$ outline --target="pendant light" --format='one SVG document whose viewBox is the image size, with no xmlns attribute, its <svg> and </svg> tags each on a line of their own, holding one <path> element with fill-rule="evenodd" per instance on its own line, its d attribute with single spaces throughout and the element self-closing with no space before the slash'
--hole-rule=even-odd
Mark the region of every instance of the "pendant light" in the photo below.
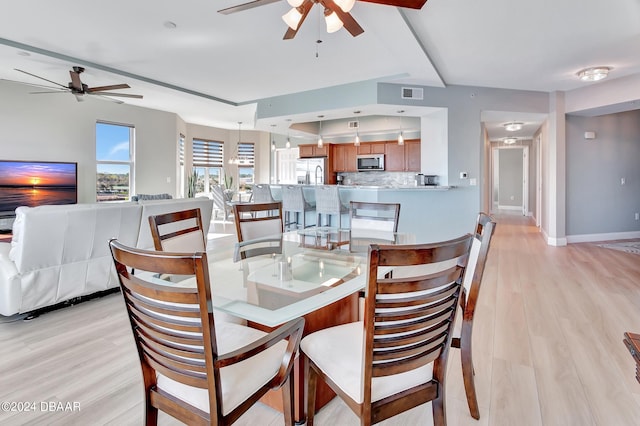
<svg viewBox="0 0 640 426">
<path fill-rule="evenodd" d="M 400 113 L 400 132 L 398 136 L 398 145 L 404 145 L 404 139 L 402 123 L 402 115 L 404 112 L 404 110 L 397 111 L 399 115 Z"/>
<path fill-rule="evenodd" d="M 276 149 L 276 145 L 275 138 L 273 136 L 273 131 L 272 129 L 271 136 L 272 140 L 271 147 L 271 151 L 275 151 Z M 271 126 L 273 130 L 275 128 L 276 124 L 273 124 Z"/>
<path fill-rule="evenodd" d="M 229 159 L 227 163 L 231 165 L 236 164 L 236 165 L 240 163 L 240 160 L 237 153 L 238 153 L 239 146 L 241 139 L 241 127 L 242 121 L 238 122 L 238 141 L 236 146 L 234 155 L 232 155 Z"/>
<path fill-rule="evenodd" d="M 322 117 L 323 119 L 324 115 L 319 115 L 318 118 L 320 119 L 319 124 L 319 135 L 317 143 L 317 147 L 320 148 L 324 147 L 323 146 L 322 129 Z"/>
<path fill-rule="evenodd" d="M 360 146 L 359 127 L 359 120 L 356 120 L 356 134 L 354 144 L 356 146 Z M 354 111 L 354 114 L 360 114 L 361 111 L 357 110 L 358 111 Z M 338 4 L 337 2 L 336 4 Z"/>
</svg>

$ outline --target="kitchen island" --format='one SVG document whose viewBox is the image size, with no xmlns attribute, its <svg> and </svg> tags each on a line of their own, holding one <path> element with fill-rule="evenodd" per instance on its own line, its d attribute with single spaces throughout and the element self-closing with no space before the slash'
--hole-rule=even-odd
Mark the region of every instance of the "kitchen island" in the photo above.
<svg viewBox="0 0 640 426">
<path fill-rule="evenodd" d="M 341 202 L 348 206 L 350 201 L 393 203 L 401 203 L 398 231 L 415 234 L 417 242 L 433 242 L 451 239 L 472 231 L 475 217 L 466 217 L 458 210 L 451 210 L 452 201 L 457 205 L 463 205 L 457 203 L 466 203 L 465 198 L 468 192 L 463 187 L 443 186 L 380 186 L 338 185 Z M 315 185 L 301 185 L 306 199 L 310 202 L 315 202 Z M 281 185 L 272 184 L 271 188 L 274 199 L 281 200 Z M 315 224 L 315 212 L 307 215 L 307 223 Z M 349 226 L 348 215 L 344 215 L 342 219 L 343 228 Z"/>
</svg>

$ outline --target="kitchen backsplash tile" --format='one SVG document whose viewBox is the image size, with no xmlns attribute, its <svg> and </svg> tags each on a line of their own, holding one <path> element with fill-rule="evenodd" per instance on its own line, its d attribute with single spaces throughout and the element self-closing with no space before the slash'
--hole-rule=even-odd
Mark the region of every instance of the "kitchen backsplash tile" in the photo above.
<svg viewBox="0 0 640 426">
<path fill-rule="evenodd" d="M 414 186 L 416 183 L 416 172 L 388 172 L 377 171 L 373 172 L 338 173 L 343 177 L 342 185 L 355 185 L 378 186 Z"/>
</svg>

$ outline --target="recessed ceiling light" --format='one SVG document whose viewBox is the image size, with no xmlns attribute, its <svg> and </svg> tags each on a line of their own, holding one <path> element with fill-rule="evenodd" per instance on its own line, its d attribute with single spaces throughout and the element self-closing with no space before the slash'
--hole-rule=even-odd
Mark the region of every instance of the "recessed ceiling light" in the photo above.
<svg viewBox="0 0 640 426">
<path fill-rule="evenodd" d="M 168 29 L 175 29 L 177 26 L 177 24 L 171 21 L 165 21 L 163 24 L 164 27 Z"/>
<path fill-rule="evenodd" d="M 521 130 L 524 124 L 525 123 L 519 122 L 511 122 L 504 124 L 505 131 L 511 131 L 509 132 L 517 131 Z"/>
<path fill-rule="evenodd" d="M 582 70 L 577 73 L 578 77 L 583 81 L 588 81 L 588 82 L 601 80 L 607 77 L 608 73 L 611 69 L 610 67 L 605 67 L 599 66 L 601 67 L 595 67 L 587 68 Z"/>
</svg>

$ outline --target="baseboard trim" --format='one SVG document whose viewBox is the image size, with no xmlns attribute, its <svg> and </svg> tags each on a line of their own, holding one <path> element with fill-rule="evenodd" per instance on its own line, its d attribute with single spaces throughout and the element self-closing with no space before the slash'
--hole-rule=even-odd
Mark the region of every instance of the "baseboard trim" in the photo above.
<svg viewBox="0 0 640 426">
<path fill-rule="evenodd" d="M 501 210 L 522 210 L 522 206 L 512 206 L 498 205 L 498 209 Z"/>
<path fill-rule="evenodd" d="M 603 233 L 599 234 L 587 234 L 573 235 L 567 236 L 567 241 L 570 243 L 577 243 L 594 242 L 615 240 L 619 240 L 640 238 L 640 231 L 632 231 L 628 232 Z"/>
<path fill-rule="evenodd" d="M 543 238 L 544 238 L 548 245 L 553 246 L 566 246 L 567 244 L 567 238 L 565 237 L 558 238 L 550 237 L 544 229 L 542 229 Z"/>
</svg>

